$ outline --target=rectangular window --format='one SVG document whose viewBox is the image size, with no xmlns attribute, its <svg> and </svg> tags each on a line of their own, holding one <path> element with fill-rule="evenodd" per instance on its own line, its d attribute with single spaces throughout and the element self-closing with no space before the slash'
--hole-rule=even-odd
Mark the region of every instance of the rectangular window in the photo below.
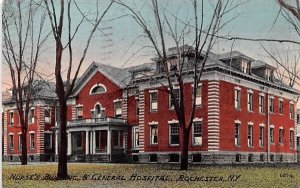
<svg viewBox="0 0 300 188">
<path fill-rule="evenodd" d="M 240 90 L 236 89 L 235 90 L 235 107 L 236 109 L 240 109 Z"/>
<path fill-rule="evenodd" d="M 283 141 L 284 133 L 283 129 L 279 129 L 279 144 L 283 144 Z"/>
<path fill-rule="evenodd" d="M 76 118 L 78 119 L 82 119 L 83 117 L 83 107 L 82 106 L 78 106 L 77 108 L 76 106 Z"/>
<path fill-rule="evenodd" d="M 200 86 L 199 85 L 196 89 L 196 93 L 195 97 L 196 97 L 195 101 L 195 105 L 197 106 L 201 106 L 202 102 L 202 87 Z M 193 87 L 193 91 L 194 93 L 194 89 Z"/>
<path fill-rule="evenodd" d="M 19 139 L 18 137 L 19 141 L 18 142 L 19 146 L 19 150 L 23 149 L 22 148 L 22 136 L 23 135 L 19 134 Z"/>
<path fill-rule="evenodd" d="M 270 143 L 274 143 L 274 128 L 270 128 Z"/>
<path fill-rule="evenodd" d="M 139 128 L 140 127 L 136 126 L 132 128 L 132 145 L 133 149 L 138 149 L 139 145 Z"/>
<path fill-rule="evenodd" d="M 139 99 L 136 99 L 136 115 L 138 118 L 139 114 Z"/>
<path fill-rule="evenodd" d="M 52 149 L 52 134 L 50 133 L 44 133 L 44 145 L 45 149 Z"/>
<path fill-rule="evenodd" d="M 114 102 L 114 107 L 115 117 L 121 117 L 122 115 L 122 102 L 120 101 L 116 102 Z"/>
<path fill-rule="evenodd" d="M 240 146 L 240 125 L 241 124 L 237 123 L 235 125 L 235 146 Z"/>
<path fill-rule="evenodd" d="M 264 96 L 261 96 L 260 94 L 259 99 L 259 111 L 260 113 L 264 113 Z"/>
<path fill-rule="evenodd" d="M 169 139 L 171 147 L 173 144 L 173 146 L 177 145 L 175 146 L 179 145 L 179 124 L 170 124 L 169 127 L 169 132 L 170 137 Z"/>
<path fill-rule="evenodd" d="M 9 113 L 10 125 L 12 126 L 14 123 L 14 113 L 12 112 Z"/>
<path fill-rule="evenodd" d="M 274 113 L 274 100 L 275 99 L 271 98 L 269 100 L 269 112 Z"/>
<path fill-rule="evenodd" d="M 173 93 L 175 98 L 175 100 L 179 106 L 179 104 L 180 94 L 179 89 L 173 89 Z M 174 101 L 171 96 L 170 94 L 169 97 L 170 98 L 169 101 L 169 108 L 172 109 L 174 108 Z"/>
<path fill-rule="evenodd" d="M 150 128 L 150 143 L 151 145 L 158 144 L 158 126 L 156 125 L 151 125 Z"/>
<path fill-rule="evenodd" d="M 50 113 L 51 109 L 45 109 L 44 112 L 45 119 L 45 123 L 50 123 L 51 121 L 51 111 Z"/>
<path fill-rule="evenodd" d="M 253 146 L 253 126 L 252 125 L 248 125 L 248 146 Z"/>
<path fill-rule="evenodd" d="M 247 73 L 249 73 L 249 63 L 248 63 L 244 61 L 242 61 L 242 72 Z"/>
<path fill-rule="evenodd" d="M 290 148 L 294 148 L 294 144 L 295 142 L 294 141 L 294 136 L 295 138 L 294 133 L 294 131 L 292 130 L 290 130 Z"/>
<path fill-rule="evenodd" d="M 34 123 L 34 109 L 30 109 L 29 111 L 28 120 L 29 123 Z"/>
<path fill-rule="evenodd" d="M 14 138 L 13 140 L 13 135 L 9 135 L 9 146 L 10 150 L 13 150 L 14 146 L 14 141 L 13 143 Z"/>
<path fill-rule="evenodd" d="M 200 122 L 196 122 L 198 123 L 194 123 L 193 126 L 193 144 L 194 146 L 198 146 L 202 145 L 202 123 Z"/>
<path fill-rule="evenodd" d="M 157 92 L 153 92 L 151 93 L 150 94 L 150 111 L 157 111 L 158 109 L 158 96 Z"/>
<path fill-rule="evenodd" d="M 300 124 L 300 112 L 298 115 L 297 113 L 296 119 L 296 123 L 299 124 Z"/>
<path fill-rule="evenodd" d="M 251 111 L 252 113 L 253 109 L 253 93 L 248 93 L 248 111 Z"/>
<path fill-rule="evenodd" d="M 283 114 L 283 101 L 281 99 L 279 102 L 279 114 Z"/>
<path fill-rule="evenodd" d="M 34 133 L 30 133 L 29 136 L 30 134 L 30 149 L 34 149 L 35 145 L 34 138 Z"/>
<path fill-rule="evenodd" d="M 290 102 L 290 119 L 294 119 L 294 104 L 291 104 Z"/>
<path fill-rule="evenodd" d="M 262 147 L 264 146 L 264 127 L 260 126 L 259 131 L 259 146 Z"/>
</svg>

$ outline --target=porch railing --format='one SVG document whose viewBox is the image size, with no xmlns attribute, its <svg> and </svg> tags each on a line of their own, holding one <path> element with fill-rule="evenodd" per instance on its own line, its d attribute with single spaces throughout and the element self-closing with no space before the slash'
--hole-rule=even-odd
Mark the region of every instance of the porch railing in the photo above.
<svg viewBox="0 0 300 188">
<path fill-rule="evenodd" d="M 84 124 L 97 123 L 126 123 L 126 120 L 125 119 L 110 117 L 104 117 L 102 118 L 95 118 L 81 119 L 77 119 L 69 121 L 68 120 L 68 125 Z"/>
</svg>

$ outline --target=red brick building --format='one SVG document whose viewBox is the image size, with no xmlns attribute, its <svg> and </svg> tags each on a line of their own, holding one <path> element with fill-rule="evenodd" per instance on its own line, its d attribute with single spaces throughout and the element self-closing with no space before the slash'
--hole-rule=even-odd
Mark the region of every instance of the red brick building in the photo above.
<svg viewBox="0 0 300 188">
<path fill-rule="evenodd" d="M 189 156 L 190 163 L 237 163 L 260 162 L 295 162 L 297 157 L 296 146 L 295 121 L 295 102 L 300 92 L 275 79 L 274 74 L 275 68 L 261 61 L 257 61 L 238 52 L 232 52 L 223 54 L 210 54 L 200 84 L 196 87 L 192 83 L 192 75 L 193 71 L 189 69 L 188 62 L 192 60 L 187 52 L 182 54 L 186 56 L 187 64 L 184 69 L 184 91 L 185 95 L 184 102 L 187 108 L 186 115 L 188 116 L 192 106 L 192 88 L 197 87 L 196 104 L 197 104 L 192 131 L 190 135 Z M 180 162 L 179 128 L 178 121 L 169 95 L 162 88 L 161 83 L 166 83 L 165 75 L 160 68 L 159 60 L 152 63 L 126 68 L 119 68 L 93 62 L 77 82 L 74 92 L 68 101 L 68 153 L 70 161 L 105 162 L 119 162 L 128 161 L 146 163 L 151 162 L 155 163 L 174 162 Z M 57 125 L 53 130 L 55 154 L 57 155 L 59 146 Z M 170 49 L 169 58 L 177 57 Z M 5 124 L 9 127 L 8 119 Z M 10 129 L 7 133 L 11 132 L 17 134 Z M 7 111 L 6 120 L 10 112 Z"/>
<path fill-rule="evenodd" d="M 56 103 L 54 85 L 50 83 L 45 83 L 42 81 L 35 81 L 34 85 L 34 90 L 33 97 L 30 103 L 31 107 L 30 108 L 28 120 L 27 149 L 28 157 L 28 161 L 50 161 L 54 160 L 53 155 L 54 151 L 53 142 L 53 132 L 51 129 L 55 124 L 55 101 Z M 22 144 L 21 137 L 21 128 L 19 116 L 15 103 L 13 99 L 14 92 L 11 91 L 11 97 L 3 101 L 3 124 L 4 122 L 3 131 L 3 161 L 20 161 Z"/>
</svg>

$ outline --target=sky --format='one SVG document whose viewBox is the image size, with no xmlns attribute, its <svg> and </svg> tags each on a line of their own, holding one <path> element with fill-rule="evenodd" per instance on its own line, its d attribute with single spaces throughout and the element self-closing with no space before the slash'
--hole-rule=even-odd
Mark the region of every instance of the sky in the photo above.
<svg viewBox="0 0 300 188">
<path fill-rule="evenodd" d="M 129 13 L 125 9 L 115 4 L 109 11 L 100 27 L 101 31 L 97 31 L 93 38 L 81 70 L 81 74 L 85 71 L 88 66 L 94 61 L 118 67 L 125 67 L 150 62 L 154 55 L 153 49 L 144 47 L 150 44 L 148 39 L 140 37 L 137 39 L 143 32 L 136 22 L 130 17 L 125 15 Z M 236 18 L 225 26 L 219 33 L 219 35 L 225 35 L 249 38 L 269 38 L 280 39 L 299 40 L 290 24 L 279 15 L 278 19 L 276 20 L 279 8 L 275 0 L 244 0 L 245 2 L 233 10 L 224 17 L 224 22 L 232 18 Z M 284 49 L 293 48 L 297 54 L 300 46 L 296 47 L 290 44 L 253 42 L 245 41 L 234 41 L 219 40 L 215 45 L 213 49 L 214 53 L 220 53 L 227 52 L 231 50 L 237 50 L 255 59 L 259 59 L 270 63 L 270 61 L 263 49 L 263 47 L 271 50 L 275 47 Z M 183 21 L 187 21 L 191 19 L 192 8 L 190 0 L 162 0 L 160 5 L 171 23 L 174 23 L 174 14 Z M 52 34 L 44 47 L 44 52 L 39 60 L 38 72 L 45 76 L 50 80 L 53 80 L 55 53 L 55 47 Z M 87 36 L 91 28 L 90 23 L 84 23 L 73 43 L 74 51 L 74 60 L 78 61 L 81 55 L 86 42 Z M 143 1 L 123 0 L 140 12 L 151 28 L 154 29 L 154 21 L 150 10 L 148 4 Z M 91 0 L 77 0 L 78 4 L 83 12 L 90 12 L 89 18 L 93 18 L 95 11 L 96 4 Z M 11 87 L 11 83 L 7 67 L 2 62 L 2 89 L 4 90 Z M 212 11 L 212 1 L 206 1 L 210 3 L 205 5 L 205 14 L 204 19 L 208 18 Z M 82 17 L 73 6 L 72 16 L 72 20 L 77 23 Z M 100 0 L 100 11 L 107 5 L 109 1 L 105 0 Z M 167 43 L 171 48 L 172 42 L 167 39 Z M 67 62 L 67 55 L 64 55 L 63 60 Z M 50 31 L 49 25 L 45 30 Z M 186 41 L 191 41 L 187 37 Z"/>
</svg>

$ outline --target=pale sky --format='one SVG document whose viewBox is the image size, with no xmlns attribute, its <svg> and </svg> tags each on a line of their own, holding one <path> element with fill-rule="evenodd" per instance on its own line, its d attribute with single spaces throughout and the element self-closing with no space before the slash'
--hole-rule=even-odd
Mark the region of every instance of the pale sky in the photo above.
<svg viewBox="0 0 300 188">
<path fill-rule="evenodd" d="M 127 12 L 118 5 L 113 5 L 101 26 L 103 33 L 97 32 L 94 36 L 82 68 L 81 73 L 94 61 L 119 67 L 126 67 L 139 64 L 146 62 L 150 62 L 153 55 L 152 49 L 145 49 L 136 54 L 135 53 L 150 42 L 146 39 L 134 40 L 143 32 L 140 28 L 131 18 L 124 16 Z M 292 27 L 279 15 L 277 22 L 274 24 L 279 8 L 275 0 L 250 0 L 230 12 L 225 18 L 225 20 L 234 17 L 238 17 L 220 31 L 219 35 L 227 35 L 251 38 L 272 38 L 296 40 L 299 41 Z M 293 46 L 289 44 L 280 44 L 255 42 L 237 41 L 219 41 L 214 47 L 213 51 L 217 53 L 228 52 L 230 49 L 237 50 L 255 59 L 259 59 L 268 62 L 267 54 L 263 51 L 262 46 L 271 49 L 275 44 L 279 48 L 287 48 Z M 167 16 L 172 23 L 173 18 L 170 14 L 178 15 L 180 19 L 185 21 L 192 16 L 192 12 L 190 0 L 171 0 L 173 1 L 162 0 L 161 6 L 165 7 Z M 45 47 L 45 53 L 41 56 L 38 71 L 44 74 L 49 75 L 54 72 L 55 48 L 53 41 L 53 37 L 51 34 L 50 39 Z M 77 37 L 73 43 L 75 60 L 79 59 L 85 44 L 87 34 L 90 29 L 90 25 L 86 23 L 83 28 L 80 29 Z M 148 6 L 142 1 L 136 1 L 136 7 L 141 10 L 142 14 L 152 28 L 154 23 Z M 83 11 L 87 11 L 94 12 L 95 4 L 90 0 L 77 0 Z M 7 67 L 2 64 L 2 78 L 3 82 L 2 87 L 4 89 L 10 87 L 10 78 L 7 74 Z M 82 17 L 74 10 L 72 17 L 73 20 L 78 20 Z M 208 3 L 205 13 L 207 16 L 211 11 L 211 7 Z M 294 48 L 296 53 L 299 53 L 299 46 Z M 101 0 L 100 3 L 107 4 L 107 0 Z M 133 5 L 134 1 L 123 0 Z M 53 75 L 48 77 L 53 80 Z"/>
</svg>

